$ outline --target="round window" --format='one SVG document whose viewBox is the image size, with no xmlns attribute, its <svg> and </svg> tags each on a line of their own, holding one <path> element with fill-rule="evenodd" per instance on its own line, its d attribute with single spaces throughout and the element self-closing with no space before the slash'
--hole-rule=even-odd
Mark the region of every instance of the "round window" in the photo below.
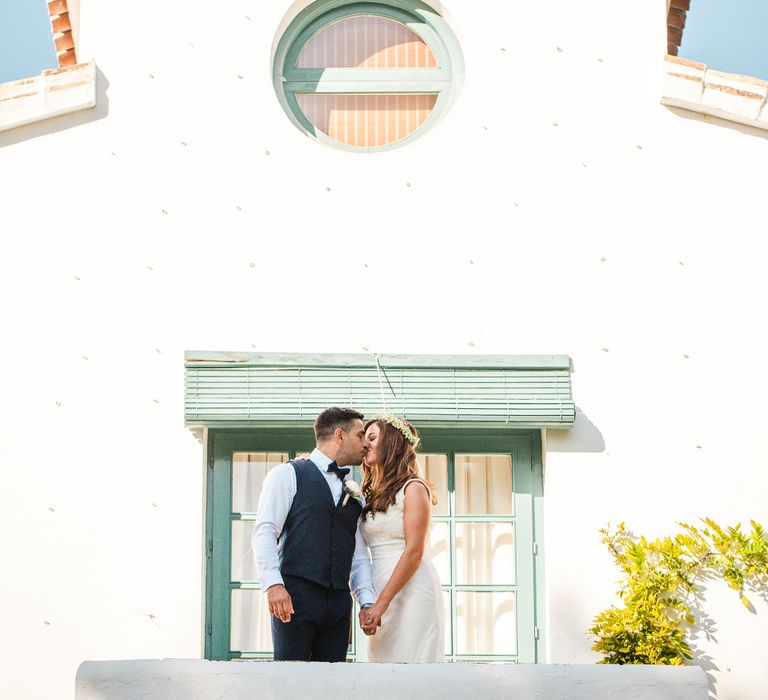
<svg viewBox="0 0 768 700">
<path fill-rule="evenodd" d="M 320 0 L 309 5 L 292 20 L 278 41 L 273 66 L 275 88 L 283 108 L 297 127 L 321 141 L 354 150 L 367 151 L 384 149 L 399 145 L 421 134 L 442 116 L 457 88 L 463 71 L 461 51 L 450 28 L 433 7 L 419 1 L 397 0 L 352 3 L 339 0 Z"/>
</svg>

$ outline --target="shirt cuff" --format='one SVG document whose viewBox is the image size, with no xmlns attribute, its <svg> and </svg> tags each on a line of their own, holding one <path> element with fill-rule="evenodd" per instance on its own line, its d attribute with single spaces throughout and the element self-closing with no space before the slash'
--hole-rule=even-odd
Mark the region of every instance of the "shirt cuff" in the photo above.
<svg viewBox="0 0 768 700">
<path fill-rule="evenodd" d="M 280 585 L 284 585 L 284 582 L 279 572 L 280 571 L 265 573 L 260 581 L 261 585 L 262 591 L 265 591 L 272 586 L 280 584 Z"/>
<path fill-rule="evenodd" d="M 372 589 L 366 588 L 362 588 L 356 592 L 357 594 L 357 600 L 360 605 L 369 604 L 375 604 L 375 593 Z"/>
</svg>

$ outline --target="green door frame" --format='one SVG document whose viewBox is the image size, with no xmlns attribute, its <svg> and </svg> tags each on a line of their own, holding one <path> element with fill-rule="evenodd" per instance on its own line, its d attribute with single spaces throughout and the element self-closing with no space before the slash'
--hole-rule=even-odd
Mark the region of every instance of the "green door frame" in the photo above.
<svg viewBox="0 0 768 700">
<path fill-rule="evenodd" d="M 542 661 L 545 644 L 541 622 L 543 618 L 543 548 L 538 533 L 542 532 L 543 502 L 542 442 L 540 430 L 474 429 L 465 427 L 448 426 L 424 428 L 421 432 L 423 453 L 449 453 L 449 475 L 453 474 L 453 453 L 509 453 L 513 455 L 515 516 L 508 519 L 515 522 L 516 567 L 518 574 L 514 588 L 517 593 L 518 655 L 511 661 L 530 663 Z M 233 520 L 254 518 L 255 513 L 232 513 L 231 465 L 233 452 L 289 452 L 292 456 L 314 446 L 314 438 L 311 427 L 304 424 L 298 426 L 281 426 L 247 429 L 213 429 L 208 431 L 207 453 L 206 530 L 205 659 L 220 660 L 239 658 L 265 658 L 262 654 L 239 653 L 230 651 L 231 593 L 233 588 L 258 586 L 231 582 L 231 532 Z M 479 522 L 483 520 L 504 520 L 494 516 L 434 516 L 434 522 L 450 522 L 451 543 L 455 542 L 455 526 L 457 522 Z M 457 586 L 453 575 L 451 585 L 443 587 L 453 595 L 460 590 L 508 590 L 510 586 Z M 452 620 L 453 660 L 494 660 L 495 656 L 455 655 L 456 623 Z M 354 645 L 351 656 L 365 657 L 364 653 Z M 453 484 L 449 479 L 449 496 L 453 513 Z M 520 605 L 520 600 L 533 602 Z"/>
</svg>

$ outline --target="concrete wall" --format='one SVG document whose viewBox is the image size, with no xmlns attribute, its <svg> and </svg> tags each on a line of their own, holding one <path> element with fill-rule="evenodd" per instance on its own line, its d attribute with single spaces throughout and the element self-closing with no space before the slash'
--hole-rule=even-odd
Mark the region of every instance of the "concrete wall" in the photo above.
<svg viewBox="0 0 768 700">
<path fill-rule="evenodd" d="M 354 697 L 363 700 L 409 700 L 426 696 L 446 700 L 464 700 L 469 692 L 475 700 L 505 700 L 514 696 L 531 699 L 564 698 L 571 700 L 592 700 L 598 697 L 640 700 L 706 700 L 708 695 L 705 674 L 698 668 L 647 667 L 524 665 L 431 664 L 417 665 L 397 664 L 255 663 L 170 660 L 150 661 L 87 662 L 78 669 L 76 700 L 204 700 L 225 695 L 232 700 L 279 700 L 296 697 Z"/>
<path fill-rule="evenodd" d="M 241 0 L 225 4 L 135 1 L 130 8 L 81 0 L 79 60 L 95 59 L 99 71 L 96 109 L 0 134 L 0 355 L 3 371 L 0 450 L 4 571 L 0 591 L 6 610 L 0 695 L 18 698 L 71 697 L 76 666 L 85 659 L 201 656 L 203 580 L 203 446 L 182 425 L 184 349 L 332 352 L 570 354 L 579 416 L 573 431 L 548 434 L 545 473 L 546 638 L 550 663 L 593 663 L 586 632 L 594 615 L 612 602 L 618 573 L 599 541 L 598 528 L 621 520 L 648 536 L 671 533 L 679 520 L 768 521 L 765 441 L 761 434 L 768 377 L 757 365 L 768 349 L 761 331 L 766 297 L 764 179 L 768 145 L 762 133 L 660 106 L 666 38 L 664 3 L 553 2 L 524 4 L 485 0 L 447 2 L 465 55 L 467 77 L 460 99 L 436 129 L 406 148 L 364 156 L 320 146 L 293 128 L 276 101 L 270 80 L 270 46 L 288 3 Z M 731 592 L 713 585 L 707 599 L 717 633 L 696 640 L 699 657 L 719 698 L 760 698 L 768 679 L 763 640 L 768 632 L 768 608 L 748 614 Z"/>
</svg>

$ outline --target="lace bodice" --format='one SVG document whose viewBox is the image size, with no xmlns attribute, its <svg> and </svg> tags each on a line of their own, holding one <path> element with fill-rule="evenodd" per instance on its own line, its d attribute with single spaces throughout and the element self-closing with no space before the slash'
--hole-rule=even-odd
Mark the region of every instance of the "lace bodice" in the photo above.
<svg viewBox="0 0 768 700">
<path fill-rule="evenodd" d="M 380 554 L 401 553 L 405 546 L 404 517 L 404 511 L 405 489 L 408 484 L 420 480 L 414 479 L 406 483 L 398 492 L 394 503 L 384 512 L 368 513 L 366 519 L 360 524 L 360 531 L 373 555 Z"/>
</svg>

